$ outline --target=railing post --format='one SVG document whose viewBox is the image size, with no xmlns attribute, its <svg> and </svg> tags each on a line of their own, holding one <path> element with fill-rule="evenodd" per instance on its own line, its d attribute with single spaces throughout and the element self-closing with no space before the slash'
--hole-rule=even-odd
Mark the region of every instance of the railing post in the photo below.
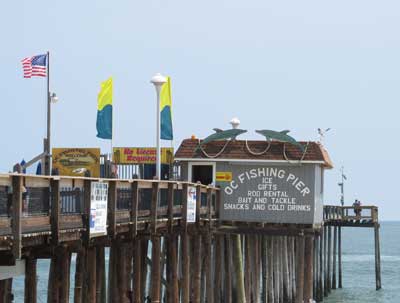
<svg viewBox="0 0 400 303">
<path fill-rule="evenodd" d="M 216 191 L 216 198 L 215 213 L 215 217 L 217 220 L 217 225 L 220 224 L 220 216 L 219 218 L 220 209 L 222 201 L 222 196 L 221 198 L 222 192 L 221 194 L 221 189 L 219 188 L 220 189 Z"/>
<path fill-rule="evenodd" d="M 212 218 L 212 188 L 208 187 L 207 190 L 207 214 L 209 229 L 211 230 L 213 225 Z"/>
<path fill-rule="evenodd" d="M 22 176 L 12 176 L 12 186 L 13 190 L 12 199 L 12 226 L 11 224 L 13 239 L 13 249 L 12 249 L 15 259 L 20 259 L 21 257 L 22 240 L 21 231 L 21 224 L 22 202 Z"/>
<path fill-rule="evenodd" d="M 168 219 L 168 231 L 170 235 L 173 233 L 173 224 L 174 214 L 173 210 L 174 202 L 174 183 L 169 183 L 168 186 L 168 207 L 167 211 Z"/>
<path fill-rule="evenodd" d="M 152 191 L 151 210 L 151 231 L 152 233 L 156 233 L 157 229 L 157 220 L 158 216 L 157 213 L 158 209 L 159 191 L 159 182 L 153 182 L 152 187 Z"/>
<path fill-rule="evenodd" d="M 117 190 L 116 181 L 112 180 L 109 181 L 108 194 L 108 235 L 109 235 L 111 239 L 115 239 L 116 233 L 116 217 L 117 197 Z"/>
<path fill-rule="evenodd" d="M 199 181 L 196 186 L 196 226 L 199 227 L 200 227 L 201 209 L 201 186 Z"/>
<path fill-rule="evenodd" d="M 188 204 L 187 206 L 188 184 L 186 183 L 183 184 L 182 211 L 182 232 L 181 236 L 182 248 L 182 300 L 183 303 L 189 303 L 190 285 L 190 258 L 189 242 L 187 230 L 187 212 Z"/>
<path fill-rule="evenodd" d="M 91 180 L 84 179 L 84 189 L 83 210 L 83 226 L 85 230 L 85 232 L 83 238 L 83 242 L 85 246 L 89 246 L 90 242 L 90 219 L 91 189 Z"/>
<path fill-rule="evenodd" d="M 60 212 L 61 214 L 60 205 L 60 196 L 59 183 L 59 179 L 52 179 L 50 180 L 51 192 L 51 214 L 50 218 L 51 222 L 51 234 L 52 244 L 56 246 L 59 244 L 59 240 L 60 220 Z"/>
<path fill-rule="evenodd" d="M 138 181 L 133 181 L 132 186 L 131 184 L 132 194 L 131 213 L 130 212 L 131 219 L 130 217 L 131 225 L 131 236 L 132 238 L 136 237 L 137 233 L 137 217 L 138 213 L 139 195 L 139 190 Z"/>
</svg>

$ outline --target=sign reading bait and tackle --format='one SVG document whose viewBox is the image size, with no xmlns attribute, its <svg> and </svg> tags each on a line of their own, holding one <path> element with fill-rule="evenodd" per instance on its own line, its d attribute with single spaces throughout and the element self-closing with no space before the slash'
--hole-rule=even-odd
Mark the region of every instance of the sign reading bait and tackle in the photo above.
<svg viewBox="0 0 400 303">
<path fill-rule="evenodd" d="M 232 172 L 216 172 L 216 181 L 219 182 L 228 182 L 232 181 Z"/>
<path fill-rule="evenodd" d="M 59 175 L 70 176 L 83 176 L 100 177 L 100 148 L 52 148 L 52 168 L 57 169 Z"/>
<path fill-rule="evenodd" d="M 319 221 L 320 209 L 316 210 L 316 205 L 322 204 L 322 177 L 321 168 L 312 165 L 296 166 L 275 166 L 269 167 L 246 165 L 232 165 L 232 179 L 228 182 L 221 182 L 223 197 L 220 211 L 222 220 L 261 222 L 278 223 L 286 223 L 309 224 Z"/>
<path fill-rule="evenodd" d="M 192 223 L 196 222 L 196 199 L 197 201 L 196 187 L 190 186 L 188 187 L 187 206 L 187 221 L 188 223 Z"/>
<path fill-rule="evenodd" d="M 142 147 L 113 147 L 113 159 L 114 163 L 119 164 L 156 164 L 156 148 Z M 161 164 L 169 164 L 173 162 L 173 156 L 174 152 L 173 148 L 161 148 Z"/>
<path fill-rule="evenodd" d="M 90 236 L 92 237 L 106 235 L 107 233 L 107 214 L 108 192 L 108 184 L 101 182 L 91 182 L 91 193 L 90 216 Z"/>
</svg>

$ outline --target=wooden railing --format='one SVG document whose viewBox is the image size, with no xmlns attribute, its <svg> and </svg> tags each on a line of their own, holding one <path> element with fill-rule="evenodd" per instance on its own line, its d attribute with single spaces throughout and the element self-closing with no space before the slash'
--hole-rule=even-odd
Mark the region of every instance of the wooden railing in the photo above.
<svg viewBox="0 0 400 303">
<path fill-rule="evenodd" d="M 378 207 L 374 206 L 342 206 L 324 205 L 324 215 L 323 217 L 325 222 L 331 221 L 350 222 L 359 222 L 378 223 Z"/>
<path fill-rule="evenodd" d="M 198 220 L 211 222 L 216 219 L 220 192 L 218 188 L 186 182 L 145 180 L 137 179 L 128 180 L 114 179 L 105 179 L 59 176 L 39 176 L 19 174 L 0 174 L 0 246 L 7 246 L 8 241 L 15 258 L 20 258 L 24 238 L 47 235 L 52 243 L 56 245 L 63 241 L 76 240 L 90 241 L 90 196 L 91 182 L 99 181 L 108 183 L 108 237 L 114 238 L 119 232 L 126 232 L 135 236 L 139 228 L 148 229 L 153 233 L 160 227 L 170 228 L 174 221 L 186 218 L 188 186 L 196 186 L 197 196 L 196 207 Z M 75 238 L 67 233 L 76 233 Z"/>
</svg>

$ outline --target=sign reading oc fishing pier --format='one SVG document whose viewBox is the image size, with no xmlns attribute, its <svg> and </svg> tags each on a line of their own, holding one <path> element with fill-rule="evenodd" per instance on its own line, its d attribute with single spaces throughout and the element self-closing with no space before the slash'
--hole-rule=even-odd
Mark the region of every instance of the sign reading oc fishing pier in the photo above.
<svg viewBox="0 0 400 303">
<path fill-rule="evenodd" d="M 221 206 L 221 220 L 244 221 L 280 223 L 312 223 L 314 218 L 314 214 L 316 183 L 316 168 L 313 166 L 283 166 L 263 167 L 247 165 L 233 165 L 229 167 L 232 171 L 232 180 L 229 182 L 221 182 L 220 184 L 223 190 L 223 202 Z"/>
</svg>

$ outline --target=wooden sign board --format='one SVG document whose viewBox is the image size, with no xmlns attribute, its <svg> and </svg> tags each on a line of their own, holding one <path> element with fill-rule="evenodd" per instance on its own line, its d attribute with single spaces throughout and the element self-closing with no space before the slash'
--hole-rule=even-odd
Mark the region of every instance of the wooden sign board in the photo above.
<svg viewBox="0 0 400 303">
<path fill-rule="evenodd" d="M 113 147 L 113 162 L 117 164 L 156 164 L 156 148 L 146 147 Z M 173 148 L 161 148 L 161 164 L 170 164 L 173 162 L 173 158 L 174 152 Z"/>
<path fill-rule="evenodd" d="M 100 148 L 52 148 L 52 168 L 57 169 L 59 175 L 70 176 L 83 176 L 100 177 Z"/>
<path fill-rule="evenodd" d="M 323 171 L 321 167 L 317 165 L 309 165 L 295 166 L 285 165 L 279 166 L 253 165 L 239 164 L 231 165 L 227 163 L 222 164 L 218 163 L 217 169 L 225 171 L 230 170 L 232 173 L 230 182 L 217 180 L 217 184 L 221 186 L 222 194 L 222 200 L 220 212 L 221 220 L 234 221 L 257 222 L 280 223 L 311 224 L 322 222 L 322 193 Z"/>
</svg>

